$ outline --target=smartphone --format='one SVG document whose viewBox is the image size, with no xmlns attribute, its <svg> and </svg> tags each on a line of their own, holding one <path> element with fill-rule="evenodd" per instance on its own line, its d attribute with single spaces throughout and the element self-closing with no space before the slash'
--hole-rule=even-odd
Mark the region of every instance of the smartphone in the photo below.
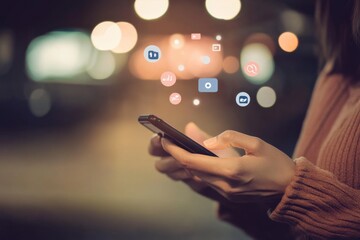
<svg viewBox="0 0 360 240">
<path fill-rule="evenodd" d="M 138 119 L 139 123 L 160 136 L 168 139 L 178 146 L 192 153 L 200 154 L 217 157 L 215 154 L 196 142 L 179 131 L 174 128 L 158 117 L 154 115 L 141 115 Z"/>
</svg>

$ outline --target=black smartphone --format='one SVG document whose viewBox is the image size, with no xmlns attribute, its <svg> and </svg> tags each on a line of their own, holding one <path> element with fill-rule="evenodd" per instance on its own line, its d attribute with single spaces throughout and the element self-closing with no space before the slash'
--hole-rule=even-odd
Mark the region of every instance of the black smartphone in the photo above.
<svg viewBox="0 0 360 240">
<path fill-rule="evenodd" d="M 192 153 L 200 154 L 217 157 L 215 154 L 196 142 L 179 131 L 174 128 L 158 117 L 154 115 L 141 115 L 138 119 L 139 123 L 140 123 L 147 128 L 160 136 L 168 139 L 180 147 Z"/>
</svg>

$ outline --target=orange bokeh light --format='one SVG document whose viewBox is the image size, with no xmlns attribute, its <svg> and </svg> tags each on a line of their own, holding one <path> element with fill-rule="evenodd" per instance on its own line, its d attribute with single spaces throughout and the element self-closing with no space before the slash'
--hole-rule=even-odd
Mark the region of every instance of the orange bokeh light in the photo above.
<svg viewBox="0 0 360 240">
<path fill-rule="evenodd" d="M 224 59 L 223 64 L 223 69 L 225 73 L 231 74 L 235 73 L 239 70 L 240 64 L 238 58 L 237 58 L 233 56 L 228 56 Z"/>
<path fill-rule="evenodd" d="M 294 33 L 288 32 L 283 32 L 279 37 L 278 42 L 281 49 L 286 52 L 292 52 L 296 50 L 299 44 L 298 38 L 297 37 Z"/>
</svg>

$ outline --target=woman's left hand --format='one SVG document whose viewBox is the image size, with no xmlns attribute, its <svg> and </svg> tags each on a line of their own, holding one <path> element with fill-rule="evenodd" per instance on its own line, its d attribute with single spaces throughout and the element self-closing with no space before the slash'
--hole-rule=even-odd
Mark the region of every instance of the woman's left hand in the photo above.
<svg viewBox="0 0 360 240">
<path fill-rule="evenodd" d="M 212 187 L 229 200 L 236 202 L 248 197 L 267 197 L 282 194 L 294 175 L 294 171 L 295 165 L 291 158 L 278 149 L 258 138 L 254 137 L 231 130 L 227 130 L 219 135 L 204 141 L 204 145 L 210 150 L 221 150 L 234 147 L 245 150 L 245 155 L 241 156 L 224 158 L 213 157 L 199 154 L 192 154 L 163 138 L 162 143 L 164 150 L 174 157 L 184 168 L 186 168 L 205 183 Z"/>
</svg>

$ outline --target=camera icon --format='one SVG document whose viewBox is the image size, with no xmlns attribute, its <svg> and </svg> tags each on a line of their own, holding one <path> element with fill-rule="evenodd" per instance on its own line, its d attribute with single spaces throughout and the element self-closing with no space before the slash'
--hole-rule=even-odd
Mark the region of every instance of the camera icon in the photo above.
<svg viewBox="0 0 360 240">
<path fill-rule="evenodd" d="M 198 82 L 198 91 L 200 92 L 209 93 L 213 93 L 218 92 L 218 79 L 216 78 L 200 78 Z"/>
</svg>

